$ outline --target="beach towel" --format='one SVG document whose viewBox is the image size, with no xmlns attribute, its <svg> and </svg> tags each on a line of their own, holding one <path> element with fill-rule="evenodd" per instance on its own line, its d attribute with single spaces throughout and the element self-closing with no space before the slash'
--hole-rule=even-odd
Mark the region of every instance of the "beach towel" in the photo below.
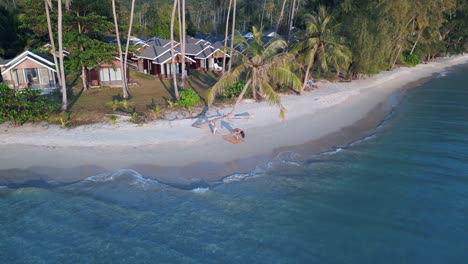
<svg viewBox="0 0 468 264">
<path fill-rule="evenodd" d="M 244 141 L 244 140 L 236 138 L 236 137 L 232 135 L 229 135 L 225 136 L 222 138 L 234 144 L 236 144 L 243 143 Z"/>
</svg>

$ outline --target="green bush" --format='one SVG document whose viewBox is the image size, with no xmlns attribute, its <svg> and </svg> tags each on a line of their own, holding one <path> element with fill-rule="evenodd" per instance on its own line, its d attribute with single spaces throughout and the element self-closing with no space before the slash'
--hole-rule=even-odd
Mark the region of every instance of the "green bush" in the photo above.
<svg viewBox="0 0 468 264">
<path fill-rule="evenodd" d="M 46 96 L 40 96 L 41 91 L 27 89 L 19 91 L 10 88 L 6 85 L 0 83 L 0 124 L 6 121 L 10 121 L 14 125 L 21 125 L 28 121 L 33 122 L 48 120 L 50 112 L 58 109 L 58 104 L 49 102 Z"/>
<path fill-rule="evenodd" d="M 223 96 L 226 98 L 235 98 L 239 96 L 243 89 L 245 85 L 245 81 L 243 80 L 239 80 L 230 87 L 224 90 L 223 92 Z M 250 89 L 250 85 L 246 92 L 246 94 L 249 94 Z"/>
<path fill-rule="evenodd" d="M 418 58 L 415 54 L 410 54 L 412 55 L 406 55 L 404 58 L 405 63 L 409 66 L 414 66 L 420 63 L 419 59 Z"/>
<path fill-rule="evenodd" d="M 191 106 L 198 105 L 200 102 L 200 96 L 192 89 L 185 89 L 180 92 L 180 100 L 177 102 L 179 106 L 190 108 Z"/>
</svg>

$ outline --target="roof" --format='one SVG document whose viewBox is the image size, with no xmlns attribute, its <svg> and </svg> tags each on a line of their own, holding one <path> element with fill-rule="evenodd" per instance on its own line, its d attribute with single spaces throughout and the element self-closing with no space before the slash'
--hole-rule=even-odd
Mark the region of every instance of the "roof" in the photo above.
<svg viewBox="0 0 468 264">
<path fill-rule="evenodd" d="M 146 44 L 151 46 L 151 45 L 163 47 L 168 47 L 170 45 L 171 41 L 171 40 L 159 38 L 157 37 L 153 37 L 146 41 Z M 175 40 L 174 43 L 175 45 L 178 44 Z"/>
<path fill-rule="evenodd" d="M 205 59 L 209 57 L 216 52 L 219 51 L 223 53 L 225 53 L 224 52 L 217 48 L 213 48 L 212 46 L 208 46 L 210 47 L 206 49 L 201 52 L 196 58 L 201 59 Z M 229 57 L 228 53 L 227 55 L 226 53 L 226 57 Z"/>
<path fill-rule="evenodd" d="M 138 57 L 145 58 L 152 60 L 154 60 L 162 55 L 166 53 L 170 53 L 170 48 L 153 45 L 150 45 L 143 48 L 138 56 Z"/>
<path fill-rule="evenodd" d="M 185 54 L 189 55 L 196 56 L 202 52 L 206 49 L 212 46 L 200 44 L 194 44 L 186 43 L 185 48 Z M 178 51 L 180 51 L 180 48 L 178 48 Z"/>
<path fill-rule="evenodd" d="M 11 61 L 12 61 L 12 59 L 8 59 L 6 60 L 1 60 L 0 63 L 0 67 L 4 67 L 5 66 Z"/>
<path fill-rule="evenodd" d="M 34 53 L 28 50 L 22 53 L 14 58 L 10 60 L 4 61 L 2 61 L 7 63 L 1 65 L 6 68 L 6 70 L 2 72 L 5 73 L 16 67 L 19 64 L 25 60 L 29 59 L 55 72 L 55 65 L 52 61 L 51 57 L 46 56 L 42 54 L 40 54 Z"/>
</svg>

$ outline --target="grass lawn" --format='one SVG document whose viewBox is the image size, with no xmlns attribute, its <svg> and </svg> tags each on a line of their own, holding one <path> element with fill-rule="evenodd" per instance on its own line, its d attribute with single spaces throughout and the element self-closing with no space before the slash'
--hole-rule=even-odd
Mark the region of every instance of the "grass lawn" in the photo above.
<svg viewBox="0 0 468 264">
<path fill-rule="evenodd" d="M 115 100 L 122 102 L 122 88 L 112 88 L 108 87 L 98 88 L 92 88 L 88 92 L 84 92 L 82 88 L 81 79 L 79 76 L 69 76 L 67 82 L 72 84 L 68 97 L 69 108 L 65 118 L 62 113 L 51 116 L 51 122 L 56 123 L 60 123 L 60 118 L 66 119 L 71 126 L 81 125 L 109 120 L 109 114 L 113 114 L 112 103 Z M 130 77 L 136 84 L 130 85 L 130 97 L 126 111 L 120 102 L 117 111 L 136 112 L 151 118 L 151 110 L 155 108 L 155 105 L 159 105 L 161 109 L 168 108 L 167 100 L 175 101 L 173 85 L 172 79 L 161 79 L 154 76 L 140 73 L 130 69 Z M 185 88 L 192 88 L 202 97 L 202 104 L 206 104 L 206 97 L 209 90 L 216 82 L 219 76 L 215 73 L 211 72 L 200 72 L 193 70 L 186 79 Z"/>
</svg>

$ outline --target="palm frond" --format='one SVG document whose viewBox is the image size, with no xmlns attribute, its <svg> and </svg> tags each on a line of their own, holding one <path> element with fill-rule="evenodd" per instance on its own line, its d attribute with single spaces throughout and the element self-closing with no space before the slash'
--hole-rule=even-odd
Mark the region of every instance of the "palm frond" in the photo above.
<svg viewBox="0 0 468 264">
<path fill-rule="evenodd" d="M 228 88 L 238 81 L 241 74 L 245 71 L 245 67 L 241 64 L 235 68 L 230 72 L 223 75 L 218 81 L 210 90 L 208 94 L 208 100 L 209 104 L 213 103 L 214 99 L 215 99 L 216 95 L 221 93 L 227 88 Z"/>
<path fill-rule="evenodd" d="M 275 68 L 271 68 L 268 74 L 270 79 L 271 80 L 279 84 L 287 85 L 291 88 L 296 91 L 300 91 L 302 84 L 300 78 L 293 72 L 289 69 L 285 67 L 273 67 Z"/>
</svg>

